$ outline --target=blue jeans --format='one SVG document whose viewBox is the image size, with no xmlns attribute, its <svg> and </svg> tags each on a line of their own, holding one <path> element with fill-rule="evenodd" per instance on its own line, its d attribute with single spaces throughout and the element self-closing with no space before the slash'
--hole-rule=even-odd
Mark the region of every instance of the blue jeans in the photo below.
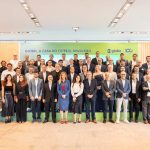
<svg viewBox="0 0 150 150">
<path fill-rule="evenodd" d="M 95 98 L 91 99 L 86 98 L 86 119 L 89 120 L 90 120 L 90 108 L 91 106 L 92 120 L 95 120 L 96 119 L 95 114 L 95 109 L 96 99 Z"/>
<path fill-rule="evenodd" d="M 32 113 L 33 119 L 40 119 L 41 117 L 41 101 L 38 101 L 38 99 L 35 99 L 33 102 L 31 99 Z M 38 116 L 36 118 L 36 111 L 37 113 Z"/>
</svg>

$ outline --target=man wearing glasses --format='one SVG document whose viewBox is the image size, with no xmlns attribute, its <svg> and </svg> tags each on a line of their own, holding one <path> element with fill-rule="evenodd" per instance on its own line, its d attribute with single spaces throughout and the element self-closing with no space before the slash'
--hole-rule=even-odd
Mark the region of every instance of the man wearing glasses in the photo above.
<svg viewBox="0 0 150 150">
<path fill-rule="evenodd" d="M 121 74 L 120 72 L 121 78 L 117 80 L 116 84 L 117 96 L 116 95 L 117 101 L 117 109 L 116 114 L 117 116 L 116 123 L 119 123 L 120 121 L 120 113 L 122 104 L 123 102 L 124 116 L 124 121 L 125 123 L 129 123 L 127 119 L 127 114 L 128 102 L 129 94 L 131 90 L 131 88 L 130 81 L 126 79 L 126 72 L 122 71 Z"/>
</svg>

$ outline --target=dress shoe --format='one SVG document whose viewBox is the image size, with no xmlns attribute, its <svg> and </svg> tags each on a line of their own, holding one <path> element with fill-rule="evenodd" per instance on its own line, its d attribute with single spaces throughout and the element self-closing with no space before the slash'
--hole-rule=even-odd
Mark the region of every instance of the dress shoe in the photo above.
<svg viewBox="0 0 150 150">
<path fill-rule="evenodd" d="M 98 122 L 95 120 L 91 121 L 96 124 Z"/>
<path fill-rule="evenodd" d="M 33 118 L 32 123 L 36 122 L 36 119 L 34 119 Z"/>
<path fill-rule="evenodd" d="M 43 123 L 47 123 L 48 121 L 49 120 L 44 120 Z"/>
<path fill-rule="evenodd" d="M 53 123 L 56 123 L 56 120 L 53 120 Z"/>
<path fill-rule="evenodd" d="M 78 123 L 81 123 L 81 121 L 78 121 Z"/>
<path fill-rule="evenodd" d="M 146 120 L 142 121 L 145 123 L 143 124 L 148 124 L 148 121 Z"/>
<path fill-rule="evenodd" d="M 43 121 L 40 119 L 41 118 L 37 119 L 38 123 L 41 123 Z"/>
<path fill-rule="evenodd" d="M 74 124 L 76 124 L 75 120 L 73 123 Z"/>
<path fill-rule="evenodd" d="M 116 122 L 112 120 L 108 120 L 110 121 L 109 122 L 114 123 Z"/>
<path fill-rule="evenodd" d="M 103 123 L 106 123 L 106 120 L 104 118 Z"/>
<path fill-rule="evenodd" d="M 6 124 L 9 123 L 8 119 L 6 119 L 5 122 Z"/>
<path fill-rule="evenodd" d="M 130 117 L 129 122 L 132 122 L 134 120 L 131 118 Z"/>
<path fill-rule="evenodd" d="M 149 125 L 150 124 L 150 120 L 148 120 Z"/>
<path fill-rule="evenodd" d="M 85 123 L 89 123 L 90 121 L 91 120 L 86 120 Z"/>
<path fill-rule="evenodd" d="M 137 120 L 136 118 L 135 123 L 138 123 L 138 119 Z"/>
</svg>

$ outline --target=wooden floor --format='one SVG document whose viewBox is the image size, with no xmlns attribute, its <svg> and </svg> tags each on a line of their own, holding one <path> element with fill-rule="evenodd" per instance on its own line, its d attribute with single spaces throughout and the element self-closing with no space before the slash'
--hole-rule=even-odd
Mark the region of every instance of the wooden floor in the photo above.
<svg viewBox="0 0 150 150">
<path fill-rule="evenodd" d="M 41 123 L 33 123 L 29 122 L 22 124 L 18 124 L 14 122 L 10 124 L 0 123 L 0 150 L 58 150 L 132 150 L 150 150 L 150 124 L 146 125 L 142 123 L 137 123 L 139 124 L 133 123 L 127 124 L 123 123 L 117 124 L 113 124 L 109 123 L 105 124 L 101 123 L 95 124 L 92 123 L 86 124 L 85 123 L 77 124 L 70 123 L 66 125 L 64 124 L 62 125 L 58 123 L 57 124 L 49 123 L 45 124 Z"/>
</svg>

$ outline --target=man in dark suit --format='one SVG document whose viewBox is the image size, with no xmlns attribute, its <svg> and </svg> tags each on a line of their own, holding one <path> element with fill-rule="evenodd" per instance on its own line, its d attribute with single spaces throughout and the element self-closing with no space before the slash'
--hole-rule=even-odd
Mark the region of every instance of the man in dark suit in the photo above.
<svg viewBox="0 0 150 150">
<path fill-rule="evenodd" d="M 84 90 L 86 102 L 86 123 L 90 122 L 90 108 L 91 106 L 92 118 L 93 123 L 98 123 L 96 122 L 95 109 L 96 98 L 97 88 L 97 84 L 96 80 L 92 78 L 92 72 L 88 71 L 87 75 L 87 79 L 85 79 L 84 84 Z"/>
<path fill-rule="evenodd" d="M 60 66 L 60 70 L 66 72 L 67 72 L 66 68 L 67 67 L 63 66 L 63 60 L 61 58 L 58 62 L 59 66 Z"/>
<path fill-rule="evenodd" d="M 145 62 L 142 66 L 144 69 L 146 74 L 146 70 L 150 68 L 150 56 L 147 56 L 146 59 L 146 64 Z"/>
<path fill-rule="evenodd" d="M 138 56 L 137 54 L 133 54 L 132 57 L 132 59 L 129 63 L 129 67 L 131 72 L 132 70 L 133 69 L 136 64 L 137 66 Z"/>
<path fill-rule="evenodd" d="M 49 59 L 46 63 L 46 65 L 48 65 L 48 61 L 51 60 L 52 62 L 52 66 L 55 67 L 56 62 L 53 60 L 54 58 L 53 54 L 50 54 L 49 57 Z"/>
<path fill-rule="evenodd" d="M 51 108 L 52 113 L 52 117 L 53 123 L 56 123 L 56 111 L 57 95 L 57 84 L 53 82 L 53 77 L 50 73 L 48 76 L 48 83 L 45 83 L 43 89 L 43 102 L 45 105 L 45 119 L 43 123 L 45 123 L 49 121 L 49 117 L 50 109 Z"/>
<path fill-rule="evenodd" d="M 117 70 L 120 65 L 121 61 L 124 61 L 125 62 L 125 66 L 128 66 L 128 60 L 125 60 L 124 56 L 125 58 L 124 53 L 122 53 L 120 54 L 120 58 L 121 59 L 117 60 L 116 64 Z"/>
<path fill-rule="evenodd" d="M 25 68 L 25 73 L 28 73 L 26 72 L 28 65 L 29 67 L 29 61 L 30 63 L 29 56 L 30 55 L 25 55 L 25 58 L 23 62 L 22 63 L 24 70 Z"/>
<path fill-rule="evenodd" d="M 43 80 L 43 83 L 47 83 L 48 81 L 48 77 L 49 73 L 50 72 L 46 71 L 46 65 L 42 65 L 42 70 L 43 71 L 39 72 L 39 78 Z"/>
<path fill-rule="evenodd" d="M 123 102 L 124 114 L 124 121 L 125 123 L 129 123 L 127 119 L 127 114 L 128 102 L 129 94 L 131 90 L 130 81 L 126 79 L 126 72 L 122 71 L 121 74 L 121 78 L 117 80 L 116 84 L 117 96 L 116 94 L 117 102 L 117 106 L 116 117 L 117 115 L 116 123 L 119 123 L 120 121 L 120 113 L 122 104 Z"/>
<path fill-rule="evenodd" d="M 73 59 L 74 63 L 74 66 L 78 68 L 79 68 L 79 65 L 78 54 L 74 54 L 74 61 Z"/>
<path fill-rule="evenodd" d="M 117 68 L 115 64 L 114 63 L 113 59 L 111 58 L 109 58 L 108 63 L 106 66 L 106 71 L 108 71 L 108 66 L 111 65 L 113 66 L 113 71 L 116 72 L 117 72 Z"/>
<path fill-rule="evenodd" d="M 39 72 L 40 72 L 41 59 L 41 55 L 38 54 L 37 56 L 37 60 L 35 61 L 34 66 L 36 66 L 37 67 Z"/>
<path fill-rule="evenodd" d="M 132 72 L 136 74 L 137 76 L 137 80 L 141 82 L 145 81 L 144 80 L 144 77 L 142 73 L 140 72 L 139 71 L 139 66 L 137 65 L 135 65 Z"/>
<path fill-rule="evenodd" d="M 78 74 L 79 72 L 79 67 L 75 66 L 74 63 L 73 59 L 70 59 L 69 62 L 69 64 L 66 69 L 68 75 L 69 73 L 70 75 L 70 67 L 72 67 L 73 66 L 75 70 L 75 73 Z"/>
<path fill-rule="evenodd" d="M 103 65 L 102 60 L 101 58 L 98 58 L 98 65 L 101 71 L 102 72 L 106 72 L 106 65 Z"/>
<path fill-rule="evenodd" d="M 96 57 L 92 59 L 91 63 L 95 65 L 98 65 L 98 59 L 100 58 L 99 54 L 100 56 L 99 51 L 96 51 Z"/>
<path fill-rule="evenodd" d="M 21 74 L 21 70 L 18 66 L 15 70 L 16 74 L 13 76 L 13 80 L 16 85 L 19 81 L 19 77 Z"/>
<path fill-rule="evenodd" d="M 88 57 L 87 59 L 87 63 L 86 64 L 89 72 L 90 71 L 93 73 L 95 70 L 95 65 L 91 63 L 91 57 Z"/>
<path fill-rule="evenodd" d="M 110 79 L 110 75 L 107 71 L 107 73 L 105 73 L 105 79 L 102 84 L 103 98 L 104 105 L 103 110 L 103 119 L 104 117 L 103 123 L 106 123 L 107 117 L 107 108 L 109 105 L 109 121 L 112 123 L 114 123 L 112 116 L 113 118 L 113 107 L 115 98 L 115 94 L 116 86 L 115 81 L 111 80 Z"/>
<path fill-rule="evenodd" d="M 132 122 L 133 120 L 133 112 L 135 109 L 135 122 L 138 123 L 138 120 L 140 108 L 141 94 L 141 82 L 137 80 L 137 75 L 136 73 L 132 73 L 132 79 L 130 80 L 131 86 L 131 92 L 129 94 L 129 111 L 130 117 L 129 122 Z"/>
<path fill-rule="evenodd" d="M 150 124 L 150 75 L 146 75 L 146 81 L 143 82 L 142 87 L 143 92 L 142 93 L 142 100 L 143 100 L 142 104 L 143 118 L 145 124 L 149 124 L 148 123 Z"/>
</svg>

